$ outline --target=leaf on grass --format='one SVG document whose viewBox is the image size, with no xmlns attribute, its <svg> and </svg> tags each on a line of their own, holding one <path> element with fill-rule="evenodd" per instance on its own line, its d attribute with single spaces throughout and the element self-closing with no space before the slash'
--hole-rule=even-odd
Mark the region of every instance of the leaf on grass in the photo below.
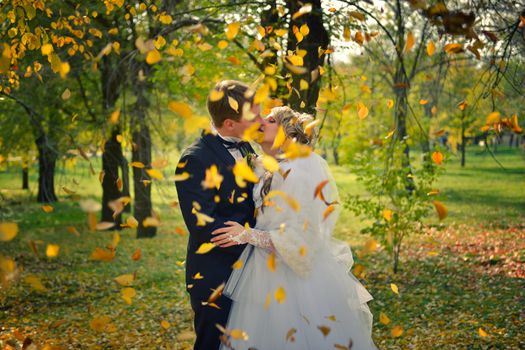
<svg viewBox="0 0 525 350">
<path fill-rule="evenodd" d="M 46 248 L 46 256 L 50 258 L 54 258 L 58 256 L 59 250 L 60 249 L 59 245 L 52 244 L 48 244 Z"/>
<path fill-rule="evenodd" d="M 131 305 L 132 303 L 132 299 L 136 296 L 136 292 L 134 288 L 128 287 L 127 288 L 123 288 L 121 291 L 121 296 L 124 301 L 128 304 Z"/>
<path fill-rule="evenodd" d="M 44 205 L 40 208 L 46 213 L 50 213 L 54 211 L 54 207 L 50 205 Z"/>
<path fill-rule="evenodd" d="M 382 312 L 380 312 L 379 318 L 379 322 L 385 325 L 388 325 L 391 321 L 387 315 Z"/>
<path fill-rule="evenodd" d="M 391 329 L 391 333 L 392 337 L 396 338 L 401 336 L 403 333 L 403 328 L 400 326 L 395 326 Z"/>
<path fill-rule="evenodd" d="M 47 291 L 47 288 L 44 286 L 39 278 L 33 275 L 29 275 L 24 278 L 25 283 L 29 284 L 34 290 L 42 292 Z"/>
<path fill-rule="evenodd" d="M 170 328 L 170 326 L 171 326 L 169 322 L 165 320 L 162 320 L 160 323 L 161 327 L 166 330 Z"/>
<path fill-rule="evenodd" d="M 391 290 L 396 294 L 399 295 L 399 293 L 398 286 L 395 284 L 391 283 L 390 286 Z"/>
<path fill-rule="evenodd" d="M 116 254 L 116 250 L 111 250 L 98 247 L 97 246 L 93 252 L 92 251 L 91 258 L 92 260 L 109 262 L 113 260 Z"/>
<path fill-rule="evenodd" d="M 135 278 L 134 274 L 123 274 L 125 275 L 121 275 L 113 279 L 117 282 L 117 283 L 123 286 L 129 286 L 131 285 Z"/>
<path fill-rule="evenodd" d="M 110 324 L 111 320 L 108 316 L 101 316 L 93 318 L 90 322 L 90 328 L 98 332 L 102 332 L 106 330 L 106 326 Z"/>
<path fill-rule="evenodd" d="M 139 248 L 137 248 L 133 254 L 132 253 L 131 259 L 135 261 L 136 261 L 140 260 L 141 256 L 141 249 Z"/>
<path fill-rule="evenodd" d="M 13 222 L 3 222 L 1 223 L 0 224 L 0 241 L 9 241 L 11 240 L 17 235 L 18 231 L 18 224 Z"/>
<path fill-rule="evenodd" d="M 487 331 L 486 333 L 482 328 L 479 328 L 478 331 L 479 336 L 483 337 L 487 337 L 488 335 Z"/>
</svg>

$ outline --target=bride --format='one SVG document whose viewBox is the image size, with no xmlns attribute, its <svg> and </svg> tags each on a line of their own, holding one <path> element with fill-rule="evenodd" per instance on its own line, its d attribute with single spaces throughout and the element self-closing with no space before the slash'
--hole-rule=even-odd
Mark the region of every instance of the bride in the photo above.
<svg viewBox="0 0 525 350">
<path fill-rule="evenodd" d="M 305 126 L 313 120 L 311 116 L 299 113 L 287 107 L 275 107 L 264 120 L 261 129 L 265 135 L 260 144 L 265 153 L 280 159 L 280 171 L 272 173 L 266 172 L 257 159 L 255 169 L 261 179 L 254 189 L 254 198 L 258 212 L 256 228 L 246 228 L 235 222 L 226 222 L 227 226 L 214 231 L 212 242 L 221 247 L 248 243 L 224 290 L 224 294 L 232 299 L 233 303 L 226 328 L 221 349 L 246 349 L 269 350 L 376 349 L 371 337 L 372 319 L 367 303 L 372 297 L 349 270 L 353 262 L 348 244 L 331 238 L 337 215 L 337 190 L 325 160 L 313 152 L 301 157 L 282 157 L 283 150 L 271 148 L 281 126 L 286 136 L 284 156 L 293 147 L 307 149 L 313 142 L 315 136 L 305 130 Z"/>
</svg>

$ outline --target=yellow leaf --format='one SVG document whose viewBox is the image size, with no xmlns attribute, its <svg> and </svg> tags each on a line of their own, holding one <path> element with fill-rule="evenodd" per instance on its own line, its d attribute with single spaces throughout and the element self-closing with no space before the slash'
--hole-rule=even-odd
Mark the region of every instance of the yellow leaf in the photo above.
<svg viewBox="0 0 525 350">
<path fill-rule="evenodd" d="M 421 105 L 425 105 L 429 103 L 429 100 L 424 99 L 420 99 L 419 104 Z"/>
<path fill-rule="evenodd" d="M 383 212 L 383 216 L 386 221 L 391 221 L 393 213 L 392 210 L 388 209 L 384 209 Z"/>
<path fill-rule="evenodd" d="M 478 331 L 479 336 L 483 337 L 487 337 L 488 335 L 487 331 L 486 333 L 482 328 L 479 328 Z"/>
<path fill-rule="evenodd" d="M 42 45 L 41 48 L 42 55 L 46 56 L 53 52 L 53 48 L 52 44 L 47 43 L 47 44 Z"/>
<path fill-rule="evenodd" d="M 50 213 L 54 211 L 54 208 L 52 206 L 48 205 L 44 205 L 40 208 L 46 213 Z"/>
<path fill-rule="evenodd" d="M 335 208 L 335 204 L 331 204 L 324 210 L 323 215 L 323 220 L 326 220 L 330 214 L 332 214 L 336 207 Z"/>
<path fill-rule="evenodd" d="M 209 100 L 213 102 L 218 101 L 223 98 L 224 94 L 225 93 L 221 90 L 215 90 L 215 89 L 211 91 L 208 98 L 209 98 Z"/>
<path fill-rule="evenodd" d="M 164 13 L 159 16 L 159 21 L 164 24 L 167 25 L 172 23 L 172 17 L 169 15 L 165 13 Z"/>
<path fill-rule="evenodd" d="M 279 304 L 282 304 L 286 298 L 286 293 L 284 289 L 285 288 L 279 287 L 275 292 L 274 296 L 276 300 Z"/>
<path fill-rule="evenodd" d="M 295 211 L 297 212 L 300 210 L 300 206 L 299 202 L 284 192 L 279 190 L 271 190 L 264 198 L 265 202 L 276 196 L 278 196 L 285 200 L 290 207 Z"/>
<path fill-rule="evenodd" d="M 396 294 L 399 295 L 399 291 L 397 285 L 392 283 L 390 285 L 391 290 Z"/>
<path fill-rule="evenodd" d="M 457 43 L 452 43 L 445 45 L 444 50 L 447 54 L 459 53 L 459 52 L 463 51 L 462 46 L 461 44 Z"/>
<path fill-rule="evenodd" d="M 191 107 L 189 106 L 185 103 L 181 102 L 172 101 L 168 103 L 168 108 L 172 111 L 179 114 L 180 115 L 184 118 L 190 118 L 193 114 Z"/>
<path fill-rule="evenodd" d="M 387 100 L 387 108 L 391 109 L 392 108 L 394 107 L 394 101 L 392 99 L 388 99 L 390 100 Z"/>
<path fill-rule="evenodd" d="M 15 261 L 8 257 L 5 257 L 0 255 L 0 272 L 9 273 L 13 272 L 16 268 L 16 264 Z"/>
<path fill-rule="evenodd" d="M 257 183 L 259 180 L 257 176 L 246 162 L 247 161 L 241 160 L 243 161 L 237 161 L 233 169 L 233 173 L 235 177 L 235 180 L 238 186 L 242 187 L 246 187 L 246 181 L 254 183 Z"/>
<path fill-rule="evenodd" d="M 110 324 L 111 320 L 108 316 L 100 316 L 94 318 L 90 321 L 90 325 L 91 329 L 92 329 L 99 332 L 106 330 L 106 326 Z"/>
<path fill-rule="evenodd" d="M 501 115 L 500 112 L 496 111 L 492 112 L 487 116 L 486 123 L 488 125 L 496 124 L 500 122 L 501 118 L 500 119 Z"/>
<path fill-rule="evenodd" d="M 159 50 L 166 45 L 166 41 L 164 37 L 161 35 L 159 35 L 154 41 L 154 45 L 157 50 Z"/>
<path fill-rule="evenodd" d="M 277 149 L 282 146 L 286 139 L 286 135 L 283 127 L 281 126 L 283 125 L 279 125 L 279 127 L 272 146 L 272 149 Z"/>
<path fill-rule="evenodd" d="M 263 103 L 267 100 L 270 95 L 270 86 L 267 84 L 262 84 L 257 90 L 254 96 L 254 104 L 258 104 Z"/>
<path fill-rule="evenodd" d="M 438 201 L 433 201 L 433 203 L 435 207 L 438 214 L 439 219 L 442 220 L 446 218 L 448 214 L 448 210 L 444 205 L 444 204 Z"/>
<path fill-rule="evenodd" d="M 131 162 L 130 161 L 129 166 L 139 168 L 143 168 L 146 166 L 141 162 Z"/>
<path fill-rule="evenodd" d="M 98 247 L 92 252 L 91 257 L 92 260 L 104 261 L 108 262 L 113 260 L 115 256 L 115 250 L 110 250 Z"/>
<path fill-rule="evenodd" d="M 24 281 L 31 286 L 34 290 L 43 292 L 44 291 L 48 290 L 47 289 L 42 283 L 39 278 L 33 275 L 30 275 L 25 277 Z"/>
<path fill-rule="evenodd" d="M 444 158 L 442 153 L 437 151 L 433 152 L 431 157 L 434 162 L 438 165 L 441 165 L 443 161 Z"/>
<path fill-rule="evenodd" d="M 385 324 L 383 325 L 388 325 L 391 321 L 388 317 L 387 315 L 382 312 L 380 312 L 379 319 L 380 323 Z"/>
<path fill-rule="evenodd" d="M 155 49 L 148 52 L 146 58 L 146 62 L 150 65 L 154 64 L 160 61 L 161 60 L 161 56 L 159 51 Z"/>
<path fill-rule="evenodd" d="M 199 280 L 204 278 L 205 277 L 201 275 L 200 272 L 197 272 L 192 278 L 196 280 Z"/>
<path fill-rule="evenodd" d="M 345 40 L 346 41 L 351 41 L 351 31 L 349 27 L 347 26 L 345 26 L 343 30 L 343 37 Z"/>
<path fill-rule="evenodd" d="M 327 326 L 323 325 L 316 327 L 320 330 L 324 337 L 329 336 L 327 335 L 331 332 L 331 328 Z"/>
<path fill-rule="evenodd" d="M 395 326 L 391 329 L 391 333 L 392 337 L 396 338 L 401 336 L 403 333 L 403 328 L 400 326 Z"/>
<path fill-rule="evenodd" d="M 269 307 L 271 303 L 271 293 L 267 293 L 265 298 L 265 302 L 264 307 L 266 311 Z"/>
<path fill-rule="evenodd" d="M 287 34 L 288 31 L 285 29 L 275 29 L 274 32 L 277 36 L 281 37 Z"/>
<path fill-rule="evenodd" d="M 113 222 L 107 222 L 103 221 L 103 222 L 96 223 L 95 228 L 97 230 L 102 231 L 107 230 L 113 227 L 116 224 Z"/>
<path fill-rule="evenodd" d="M 365 242 L 365 244 L 362 250 L 361 249 L 361 254 L 365 255 L 366 254 L 376 251 L 378 247 L 378 242 L 375 240 L 371 238 Z"/>
<path fill-rule="evenodd" d="M 229 331 L 230 336 L 234 339 L 238 340 L 242 340 L 247 341 L 249 338 L 248 334 L 242 330 L 240 329 L 233 329 Z"/>
<path fill-rule="evenodd" d="M 160 324 L 163 329 L 167 329 L 170 328 L 170 323 L 168 321 L 164 320 L 163 319 L 160 323 Z"/>
<path fill-rule="evenodd" d="M 62 99 L 64 100 L 68 100 L 71 96 L 71 92 L 67 87 L 63 92 L 61 96 Z"/>
<path fill-rule="evenodd" d="M 183 172 L 183 173 L 173 176 L 172 179 L 174 181 L 183 181 L 187 180 L 190 176 L 191 175 L 187 172 Z"/>
<path fill-rule="evenodd" d="M 59 250 L 59 246 L 54 244 L 48 244 L 46 250 L 46 256 L 50 258 L 54 258 L 54 257 L 58 256 Z"/>
<path fill-rule="evenodd" d="M 429 40 L 426 47 L 427 53 L 429 57 L 433 56 L 433 55 L 435 52 L 435 46 L 432 40 Z"/>
<path fill-rule="evenodd" d="M 239 106 L 237 100 L 236 100 L 230 96 L 228 96 L 228 101 L 229 105 L 234 111 L 238 113 L 239 111 Z"/>
<path fill-rule="evenodd" d="M 407 35 L 406 43 L 404 52 L 406 53 L 410 52 L 413 47 L 415 43 L 415 39 L 413 33 L 411 32 L 410 31 Z"/>
<path fill-rule="evenodd" d="M 243 267 L 243 262 L 242 260 L 238 260 L 232 265 L 232 269 L 237 270 Z"/>
<path fill-rule="evenodd" d="M 361 13 L 356 11 L 350 11 L 349 14 L 349 16 L 356 19 L 360 21 L 365 21 L 365 17 L 364 14 Z"/>
<path fill-rule="evenodd" d="M 123 286 L 127 286 L 131 285 L 134 280 L 135 279 L 133 274 L 123 274 L 125 275 L 121 275 L 113 279 L 117 282 L 117 283 Z"/>
<path fill-rule="evenodd" d="M 212 249 L 216 247 L 216 245 L 212 243 L 205 243 L 201 244 L 195 253 L 198 254 L 205 254 L 212 250 Z"/>
<path fill-rule="evenodd" d="M 262 157 L 262 163 L 264 168 L 268 171 L 273 173 L 274 172 L 279 170 L 279 164 L 275 158 L 269 155 L 265 154 Z"/>
<path fill-rule="evenodd" d="M 121 289 L 121 293 L 122 299 L 128 304 L 132 304 L 132 297 L 133 299 L 136 295 L 136 292 L 134 288 L 129 287 Z"/>
<path fill-rule="evenodd" d="M 9 222 L 2 222 L 4 223 L 0 223 L 0 241 L 9 241 L 11 240 L 17 235 L 18 231 L 18 225 L 17 223 Z"/>
<path fill-rule="evenodd" d="M 287 332 L 286 336 L 286 340 L 292 342 L 296 341 L 295 340 L 294 335 L 297 331 L 297 329 L 293 328 L 292 328 Z"/>
<path fill-rule="evenodd" d="M 303 79 L 301 79 L 300 82 L 300 89 L 301 91 L 306 90 L 309 88 L 309 85 L 307 81 Z"/>
<path fill-rule="evenodd" d="M 228 25 L 226 29 L 226 37 L 230 40 L 232 40 L 238 34 L 240 27 L 240 22 L 233 22 L 229 24 Z"/>
<path fill-rule="evenodd" d="M 220 40 L 217 45 L 218 48 L 220 49 L 224 49 L 228 46 L 228 42 L 225 40 Z"/>
<path fill-rule="evenodd" d="M 206 169 L 206 173 L 205 178 L 201 183 L 203 188 L 206 189 L 210 189 L 215 188 L 218 190 L 223 180 L 223 176 L 218 172 L 218 168 L 214 163 L 210 168 Z"/>
<path fill-rule="evenodd" d="M 365 119 L 368 115 L 369 111 L 368 109 L 362 102 L 358 102 L 357 104 L 358 112 L 358 116 L 360 120 Z"/>
<path fill-rule="evenodd" d="M 267 263 L 268 268 L 271 272 L 275 272 L 276 268 L 276 258 L 274 253 L 272 253 L 268 256 Z"/>
<path fill-rule="evenodd" d="M 143 226 L 146 227 L 156 227 L 160 226 L 160 222 L 157 218 L 153 217 L 148 217 L 143 220 Z"/>
<path fill-rule="evenodd" d="M 148 175 L 152 178 L 159 180 L 163 180 L 164 178 L 163 174 L 158 170 L 156 169 L 147 169 L 146 171 Z"/>
<path fill-rule="evenodd" d="M 313 4 L 309 3 L 305 5 L 304 5 L 296 12 L 292 15 L 292 19 L 295 20 L 303 15 L 311 12 L 312 10 L 312 5 Z"/>
</svg>

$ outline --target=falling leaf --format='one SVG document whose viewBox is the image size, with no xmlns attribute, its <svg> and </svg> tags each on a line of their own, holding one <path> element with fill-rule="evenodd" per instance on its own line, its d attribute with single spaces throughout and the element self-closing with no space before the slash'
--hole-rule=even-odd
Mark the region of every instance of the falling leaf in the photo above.
<svg viewBox="0 0 525 350">
<path fill-rule="evenodd" d="M 483 337 L 487 337 L 488 335 L 487 331 L 486 333 L 482 328 L 479 328 L 478 331 L 479 336 Z"/>
<path fill-rule="evenodd" d="M 77 229 L 73 226 L 68 226 L 67 229 L 68 232 L 75 235 L 75 236 L 80 237 L 80 234 Z"/>
<path fill-rule="evenodd" d="M 436 151 L 434 152 L 433 152 L 431 157 L 435 164 L 436 163 L 437 165 L 441 165 L 443 161 L 444 158 L 442 153 L 440 152 Z"/>
<path fill-rule="evenodd" d="M 326 220 L 334 211 L 336 207 L 336 205 L 335 204 L 331 204 L 324 210 L 323 215 L 323 220 Z"/>
<path fill-rule="evenodd" d="M 271 198 L 278 196 L 285 200 L 290 207 L 295 211 L 297 212 L 300 210 L 300 206 L 299 202 L 292 197 L 290 196 L 286 193 L 282 191 L 278 190 L 271 190 L 264 198 L 264 202 L 268 202 Z"/>
<path fill-rule="evenodd" d="M 136 277 L 132 274 L 123 274 L 125 275 L 121 275 L 113 279 L 117 282 L 117 283 L 123 286 L 130 286 L 134 280 L 135 278 Z"/>
<path fill-rule="evenodd" d="M 54 207 L 49 205 L 44 205 L 40 208 L 46 213 L 50 213 L 54 211 Z"/>
<path fill-rule="evenodd" d="M 383 212 L 383 217 L 387 222 L 388 220 L 388 222 L 392 220 L 392 216 L 393 214 L 392 210 L 388 209 L 384 209 Z"/>
<path fill-rule="evenodd" d="M 237 270 L 242 268 L 243 266 L 243 262 L 242 260 L 238 260 L 232 265 L 232 269 Z"/>
<path fill-rule="evenodd" d="M 211 189 L 216 188 L 217 190 L 220 189 L 220 186 L 223 180 L 223 176 L 218 172 L 218 168 L 214 163 L 210 168 L 206 169 L 205 174 L 205 178 L 201 183 L 203 189 Z"/>
<path fill-rule="evenodd" d="M 463 51 L 462 45 L 458 43 L 453 43 L 445 45 L 444 50 L 447 54 L 451 54 L 458 53 Z"/>
<path fill-rule="evenodd" d="M 201 244 L 195 253 L 198 254 L 205 254 L 212 250 L 212 249 L 216 247 L 216 245 L 212 243 L 205 243 Z"/>
<path fill-rule="evenodd" d="M 273 173 L 279 170 L 279 164 L 275 158 L 267 154 L 263 154 L 262 159 L 262 163 L 264 168 L 268 171 Z"/>
<path fill-rule="evenodd" d="M 9 222 L 2 222 L 4 223 L 0 223 L 0 241 L 9 241 L 11 240 L 17 235 L 18 231 L 18 225 L 17 223 Z"/>
<path fill-rule="evenodd" d="M 312 11 L 312 5 L 313 4 L 309 3 L 305 5 L 304 5 L 296 12 L 292 15 L 292 19 L 295 20 L 300 17 Z"/>
<path fill-rule="evenodd" d="M 286 139 L 286 135 L 283 127 L 281 126 L 283 125 L 279 125 L 279 127 L 272 146 L 272 149 L 277 149 L 282 146 Z"/>
<path fill-rule="evenodd" d="M 401 336 L 403 333 L 403 328 L 400 326 L 395 326 L 391 329 L 391 333 L 392 337 L 396 338 Z"/>
<path fill-rule="evenodd" d="M 188 179 L 189 179 L 190 175 L 188 172 L 183 172 L 181 173 L 176 175 L 171 178 L 172 180 L 176 182 L 179 181 L 184 181 Z"/>
<path fill-rule="evenodd" d="M 399 291 L 397 285 L 392 283 L 390 285 L 391 290 L 396 294 L 399 295 Z"/>
<path fill-rule="evenodd" d="M 435 46 L 432 40 L 429 40 L 427 44 L 426 50 L 429 57 L 433 56 L 433 55 L 435 52 Z"/>
<path fill-rule="evenodd" d="M 354 18 L 360 21 L 365 21 L 365 17 L 364 14 L 361 13 L 356 11 L 351 11 L 348 13 L 351 18 Z"/>
<path fill-rule="evenodd" d="M 394 101 L 392 99 L 388 99 L 390 100 L 387 100 L 387 108 L 391 109 L 392 108 L 394 107 Z"/>
<path fill-rule="evenodd" d="M 132 167 L 139 168 L 143 168 L 146 166 L 141 162 L 130 162 L 128 165 Z"/>
<path fill-rule="evenodd" d="M 169 109 L 174 112 L 177 113 L 184 118 L 191 118 L 193 114 L 191 107 L 185 103 L 181 102 L 174 101 L 170 101 L 168 104 L 168 109 Z"/>
<path fill-rule="evenodd" d="M 240 27 L 240 22 L 233 22 L 229 24 L 228 23 L 226 30 L 226 37 L 230 40 L 234 39 L 237 35 L 239 31 Z"/>
<path fill-rule="evenodd" d="M 258 183 L 259 179 L 250 166 L 244 161 L 237 161 L 233 168 L 233 173 L 235 177 L 236 184 L 240 187 L 246 187 L 246 181 L 254 183 Z"/>
<path fill-rule="evenodd" d="M 324 337 L 329 336 L 327 335 L 331 332 L 331 328 L 327 326 L 323 325 L 316 327 L 320 330 Z"/>
<path fill-rule="evenodd" d="M 379 318 L 379 322 L 385 325 L 388 325 L 391 321 L 388 317 L 387 315 L 382 312 L 380 312 Z"/>
<path fill-rule="evenodd" d="M 64 100 L 68 100 L 71 96 L 71 92 L 67 87 L 63 92 L 61 96 L 62 99 Z"/>
<path fill-rule="evenodd" d="M 159 180 L 163 180 L 164 178 L 163 174 L 158 170 L 156 169 L 146 169 L 146 173 L 152 178 Z"/>
<path fill-rule="evenodd" d="M 364 119 L 368 116 L 369 112 L 368 108 L 361 102 L 358 102 L 357 104 L 358 112 L 358 116 L 360 120 Z"/>
<path fill-rule="evenodd" d="M 415 43 L 415 39 L 413 33 L 411 32 L 410 31 L 407 35 L 407 37 L 404 52 L 406 53 L 410 52 L 412 48 L 413 48 Z"/>
<path fill-rule="evenodd" d="M 419 104 L 421 105 L 425 105 L 429 103 L 429 100 L 424 99 L 420 99 Z"/>
<path fill-rule="evenodd" d="M 242 330 L 240 329 L 233 329 L 229 331 L 229 334 L 233 339 L 247 341 L 249 338 L 248 334 Z"/>
<path fill-rule="evenodd" d="M 149 51 L 146 56 L 146 62 L 150 65 L 152 65 L 159 62 L 161 60 L 161 56 L 159 51 L 156 49 L 152 49 L 154 50 Z"/>
<path fill-rule="evenodd" d="M 284 289 L 283 287 L 279 287 L 275 292 L 274 296 L 276 300 L 279 304 L 282 304 L 286 298 L 286 294 Z"/>
<path fill-rule="evenodd" d="M 201 275 L 200 272 L 197 272 L 192 278 L 196 280 L 199 280 L 204 278 L 205 277 Z"/>
<path fill-rule="evenodd" d="M 124 301 L 128 304 L 131 305 L 132 303 L 132 297 L 133 299 L 136 295 L 136 292 L 134 288 L 128 287 L 127 288 L 123 288 L 121 291 L 121 296 Z"/>
<path fill-rule="evenodd" d="M 115 225 L 115 223 L 113 222 L 106 222 L 102 221 L 104 222 L 99 222 L 95 225 L 95 229 L 99 231 L 104 231 L 114 227 Z"/>
<path fill-rule="evenodd" d="M 274 253 L 270 253 L 267 260 L 267 265 L 268 269 L 272 272 L 275 272 L 276 270 L 276 258 Z"/>
<path fill-rule="evenodd" d="M 59 246 L 54 244 L 48 244 L 46 248 L 46 256 L 50 258 L 54 258 L 58 256 L 59 250 Z"/>
<path fill-rule="evenodd" d="M 439 219 L 442 220 L 446 218 L 448 214 L 448 210 L 444 205 L 444 204 L 438 201 L 433 201 L 433 203 L 435 207 L 438 214 Z"/>
</svg>

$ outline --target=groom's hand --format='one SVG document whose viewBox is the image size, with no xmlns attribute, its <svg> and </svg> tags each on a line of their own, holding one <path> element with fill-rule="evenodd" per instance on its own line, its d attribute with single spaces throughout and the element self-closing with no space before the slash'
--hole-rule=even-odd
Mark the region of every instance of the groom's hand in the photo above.
<svg viewBox="0 0 525 350">
<path fill-rule="evenodd" d="M 225 223 L 226 227 L 220 228 L 215 230 L 211 233 L 214 237 L 210 241 L 220 247 L 226 248 L 232 246 L 246 243 L 246 232 L 244 227 L 238 223 L 233 221 L 226 221 Z"/>
</svg>

